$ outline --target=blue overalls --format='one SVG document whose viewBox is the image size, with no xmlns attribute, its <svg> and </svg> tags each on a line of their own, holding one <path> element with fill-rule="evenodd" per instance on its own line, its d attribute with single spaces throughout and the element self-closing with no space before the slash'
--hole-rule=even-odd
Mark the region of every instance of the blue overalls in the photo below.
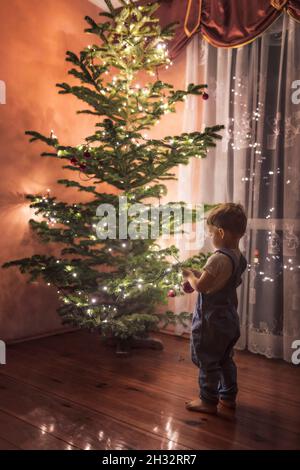
<svg viewBox="0 0 300 470">
<path fill-rule="evenodd" d="M 237 298 L 236 289 L 241 283 L 241 276 L 247 266 L 247 262 L 242 254 L 239 261 L 231 249 L 219 249 L 214 252 L 224 253 L 232 260 L 233 270 L 231 277 L 223 288 L 215 293 L 207 294 L 199 293 L 195 307 L 192 321 L 191 342 L 191 358 L 194 364 L 200 368 L 199 375 L 200 398 L 204 401 L 214 404 L 218 403 L 219 399 L 234 401 L 237 394 L 237 373 L 236 366 L 233 360 L 233 347 L 240 336 L 239 317 L 237 313 Z"/>
</svg>

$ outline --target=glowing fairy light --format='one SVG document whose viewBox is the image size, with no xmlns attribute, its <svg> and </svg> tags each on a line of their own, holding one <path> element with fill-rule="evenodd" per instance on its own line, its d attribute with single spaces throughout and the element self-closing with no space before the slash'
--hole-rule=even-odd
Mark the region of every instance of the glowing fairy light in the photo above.
<svg viewBox="0 0 300 470">
<path fill-rule="evenodd" d="M 50 134 L 50 138 L 53 139 L 57 139 L 57 137 L 54 132 L 54 130 L 51 130 Z"/>
</svg>

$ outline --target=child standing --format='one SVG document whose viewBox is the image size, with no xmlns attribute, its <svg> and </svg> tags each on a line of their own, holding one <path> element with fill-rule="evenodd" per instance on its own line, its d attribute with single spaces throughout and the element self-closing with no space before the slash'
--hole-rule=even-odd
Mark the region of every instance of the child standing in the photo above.
<svg viewBox="0 0 300 470">
<path fill-rule="evenodd" d="M 240 204 L 226 203 L 214 207 L 207 220 L 208 230 L 213 244 L 216 249 L 214 253 L 208 260 L 201 273 L 186 269 L 182 269 L 184 280 L 189 282 L 193 289 L 199 292 L 192 320 L 191 345 L 191 357 L 193 362 L 199 369 L 199 385 L 200 391 L 199 398 L 186 403 L 186 409 L 193 411 L 197 411 L 205 413 L 216 414 L 218 404 L 227 408 L 235 409 L 237 390 L 237 370 L 233 358 L 233 347 L 240 336 L 239 319 L 237 312 L 237 298 L 236 289 L 241 283 L 241 276 L 247 266 L 247 262 L 239 249 L 239 241 L 246 231 L 247 219 L 243 208 Z"/>
</svg>

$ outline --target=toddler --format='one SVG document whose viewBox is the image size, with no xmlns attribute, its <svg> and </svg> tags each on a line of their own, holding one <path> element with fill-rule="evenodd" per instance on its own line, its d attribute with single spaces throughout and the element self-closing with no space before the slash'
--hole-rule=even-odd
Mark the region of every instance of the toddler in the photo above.
<svg viewBox="0 0 300 470">
<path fill-rule="evenodd" d="M 237 309 L 238 304 L 236 290 L 241 283 L 241 277 L 247 266 L 247 262 L 239 249 L 239 241 L 246 231 L 247 219 L 243 207 L 239 204 L 225 203 L 219 205 L 210 212 L 207 221 L 208 231 L 216 250 L 209 258 L 201 273 L 193 270 L 183 269 L 183 277 L 198 294 L 192 321 L 191 342 L 191 358 L 193 362 L 199 369 L 199 383 L 200 393 L 198 398 L 186 403 L 186 409 L 193 411 L 197 411 L 205 413 L 216 414 L 218 405 L 231 409 L 235 409 L 237 392 L 237 370 L 233 358 L 233 348 L 240 335 L 239 320 Z"/>
</svg>

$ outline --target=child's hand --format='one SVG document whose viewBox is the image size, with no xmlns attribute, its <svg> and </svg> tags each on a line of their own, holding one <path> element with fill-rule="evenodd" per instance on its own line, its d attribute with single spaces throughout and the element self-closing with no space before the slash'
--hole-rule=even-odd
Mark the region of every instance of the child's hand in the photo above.
<svg viewBox="0 0 300 470">
<path fill-rule="evenodd" d="M 199 271 L 195 269 L 191 269 L 191 270 L 195 277 L 200 278 L 202 273 Z"/>
<path fill-rule="evenodd" d="M 182 268 L 183 283 L 182 286 L 184 292 L 187 293 L 191 293 L 195 291 L 193 290 L 197 290 L 198 283 L 200 278 L 201 278 L 202 274 L 200 271 L 193 269 Z"/>
<path fill-rule="evenodd" d="M 195 276 L 196 278 L 200 278 L 202 273 L 199 271 L 195 269 L 192 269 L 182 268 L 182 273 L 183 277 L 187 279 L 192 276 Z"/>
<path fill-rule="evenodd" d="M 192 270 L 184 268 L 182 268 L 182 275 L 184 279 L 184 280 L 188 280 L 192 275 L 193 277 L 193 273 Z"/>
</svg>

